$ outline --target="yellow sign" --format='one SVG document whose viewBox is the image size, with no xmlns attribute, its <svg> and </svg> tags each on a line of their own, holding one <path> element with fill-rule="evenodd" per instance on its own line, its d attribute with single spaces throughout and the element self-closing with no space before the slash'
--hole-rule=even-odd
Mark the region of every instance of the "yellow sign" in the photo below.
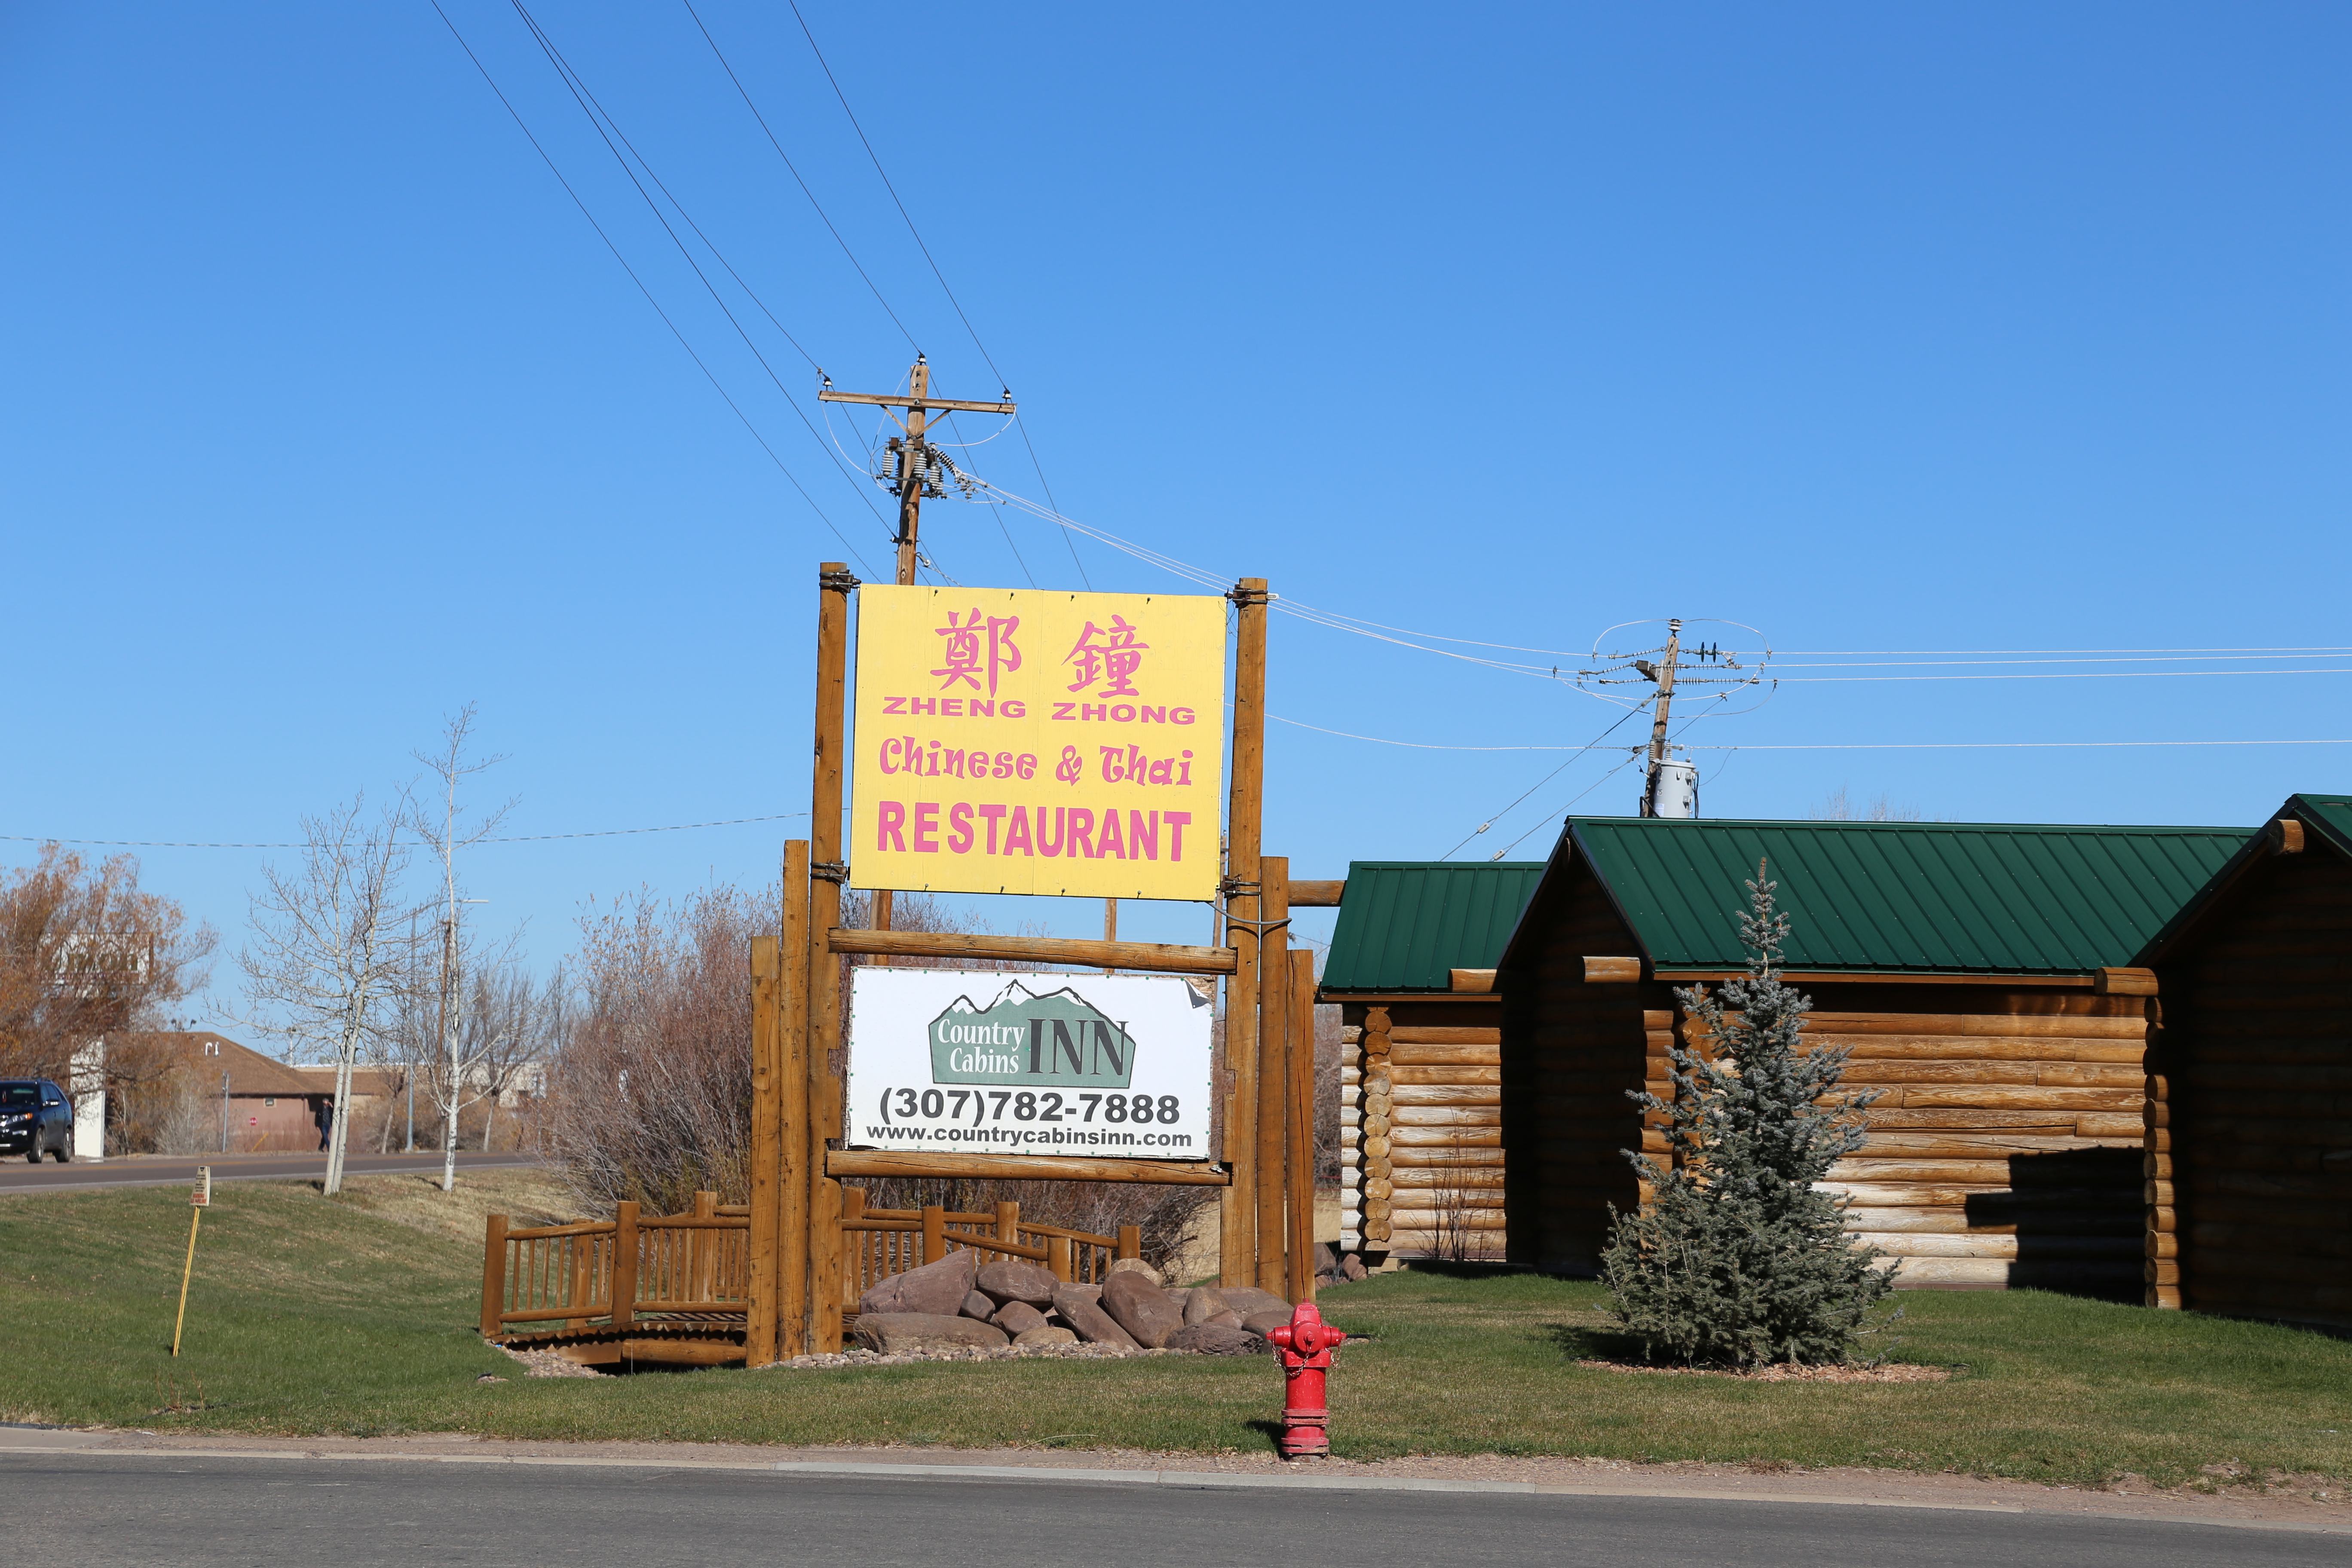
<svg viewBox="0 0 2352 1568">
<path fill-rule="evenodd" d="M 1223 781 L 1225 602 L 1213 597 L 866 585 L 859 589 L 850 865 L 855 888 L 1211 900 L 1217 891 Z"/>
</svg>

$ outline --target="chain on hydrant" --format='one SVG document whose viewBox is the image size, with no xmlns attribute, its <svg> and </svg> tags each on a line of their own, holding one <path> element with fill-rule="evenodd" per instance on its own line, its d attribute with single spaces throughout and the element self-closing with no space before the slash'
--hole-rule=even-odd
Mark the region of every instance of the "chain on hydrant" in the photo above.
<svg viewBox="0 0 2352 1568">
<path fill-rule="evenodd" d="M 1326 1373 L 1332 1364 L 1332 1351 L 1345 1340 L 1344 1331 L 1324 1323 L 1312 1301 L 1299 1303 L 1289 1324 L 1275 1328 L 1268 1336 L 1281 1361 L 1286 1378 L 1285 1403 L 1279 1450 L 1284 1458 L 1328 1456 L 1329 1450 Z"/>
</svg>

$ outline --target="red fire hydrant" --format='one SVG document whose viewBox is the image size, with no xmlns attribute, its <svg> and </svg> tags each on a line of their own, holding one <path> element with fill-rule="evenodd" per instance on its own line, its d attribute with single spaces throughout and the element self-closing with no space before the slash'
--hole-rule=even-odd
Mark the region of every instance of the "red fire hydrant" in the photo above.
<svg viewBox="0 0 2352 1568">
<path fill-rule="evenodd" d="M 1285 1459 L 1329 1455 L 1326 1373 L 1332 1364 L 1332 1352 L 1345 1338 L 1344 1331 L 1324 1323 L 1312 1301 L 1299 1303 L 1289 1324 L 1275 1328 L 1267 1337 L 1276 1347 L 1286 1378 L 1279 1451 Z"/>
</svg>

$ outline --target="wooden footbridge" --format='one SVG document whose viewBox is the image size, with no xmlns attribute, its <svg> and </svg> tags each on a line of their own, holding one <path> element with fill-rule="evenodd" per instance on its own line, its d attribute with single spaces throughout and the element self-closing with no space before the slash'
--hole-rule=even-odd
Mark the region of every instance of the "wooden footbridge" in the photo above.
<svg viewBox="0 0 2352 1568">
<path fill-rule="evenodd" d="M 636 1203 L 620 1204 L 615 1219 L 516 1228 L 503 1214 L 488 1217 L 480 1327 L 485 1337 L 513 1349 L 547 1349 L 575 1363 L 607 1366 L 648 1363 L 709 1365 L 745 1362 L 751 1293 L 751 1210 L 748 1205 L 720 1205 L 714 1192 L 701 1192 L 691 1214 L 646 1216 Z M 1139 1257 L 1139 1228 L 1127 1226 L 1113 1237 L 1024 1221 L 1018 1203 L 1000 1203 L 990 1212 L 867 1209 L 864 1188 L 844 1188 L 841 1240 L 843 1300 L 835 1304 L 844 1335 L 855 1325 L 856 1300 L 877 1280 L 962 1250 L 1040 1263 L 1061 1280 L 1098 1283 L 1115 1258 Z"/>
</svg>

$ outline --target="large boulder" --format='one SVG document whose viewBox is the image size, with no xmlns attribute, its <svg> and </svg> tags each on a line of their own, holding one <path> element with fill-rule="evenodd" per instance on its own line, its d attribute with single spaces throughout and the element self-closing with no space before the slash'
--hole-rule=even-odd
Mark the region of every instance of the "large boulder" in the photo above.
<svg viewBox="0 0 2352 1568">
<path fill-rule="evenodd" d="M 991 1321 L 998 1309 L 997 1304 L 990 1298 L 976 1289 L 967 1293 L 961 1309 L 961 1315 L 984 1321 Z"/>
<path fill-rule="evenodd" d="M 1055 1292 L 1053 1303 L 1056 1316 L 1084 1342 L 1109 1343 L 1123 1348 L 1139 1348 L 1133 1337 L 1081 1287 L 1062 1284 Z"/>
<path fill-rule="evenodd" d="M 1318 1275 L 1334 1274 L 1339 1267 L 1339 1254 L 1328 1243 L 1316 1242 L 1313 1249 L 1314 1269 Z"/>
<path fill-rule="evenodd" d="M 1051 1304 L 1056 1279 L 1049 1270 L 1029 1260 L 1002 1258 L 979 1267 L 976 1277 L 977 1289 L 1001 1304 L 1018 1300 L 1041 1309 Z"/>
<path fill-rule="evenodd" d="M 1280 1310 L 1286 1314 L 1291 1310 L 1291 1304 L 1273 1293 L 1255 1287 L 1226 1287 L 1221 1291 L 1226 1305 L 1245 1317 L 1266 1311 Z"/>
<path fill-rule="evenodd" d="M 1189 1327 L 1205 1321 L 1228 1310 L 1223 1295 L 1215 1288 L 1199 1287 L 1187 1292 L 1183 1314 L 1184 1324 Z"/>
<path fill-rule="evenodd" d="M 1341 1261 L 1340 1273 L 1344 1279 L 1350 1282 L 1364 1279 L 1370 1273 L 1360 1254 L 1351 1253 L 1345 1256 Z"/>
<path fill-rule="evenodd" d="M 1170 1336 L 1184 1326 L 1181 1308 L 1145 1273 L 1132 1271 L 1114 1271 L 1106 1278 L 1099 1306 L 1142 1347 L 1158 1348 L 1165 1344 Z"/>
<path fill-rule="evenodd" d="M 1068 1329 L 1056 1326 L 1042 1325 L 1024 1331 L 1016 1337 L 1013 1342 L 1016 1346 L 1029 1347 L 1073 1344 L 1079 1342 L 1076 1334 Z"/>
<path fill-rule="evenodd" d="M 1159 1287 L 1164 1284 L 1163 1277 L 1157 1268 L 1139 1258 L 1120 1258 L 1112 1262 L 1106 1270 L 1102 1283 L 1107 1287 L 1111 1277 L 1123 1273 L 1136 1273 L 1145 1276 L 1152 1286 Z"/>
<path fill-rule="evenodd" d="M 907 1312 L 861 1312 L 854 1332 L 859 1343 L 885 1355 L 967 1347 L 997 1348 L 1011 1342 L 1002 1329 L 962 1316 Z"/>
<path fill-rule="evenodd" d="M 1035 1307 L 1024 1301 L 1016 1300 L 1007 1302 L 988 1320 L 1014 1338 L 1017 1343 L 1029 1330 L 1047 1325 L 1045 1315 Z"/>
<path fill-rule="evenodd" d="M 1214 1324 L 1239 1329 L 1243 1323 L 1242 1314 L 1228 1308 L 1213 1314 L 1202 1321 Z"/>
<path fill-rule="evenodd" d="M 1293 1315 L 1290 1309 L 1285 1308 L 1278 1311 L 1263 1311 L 1244 1317 L 1241 1325 L 1243 1329 L 1259 1335 L 1267 1335 L 1276 1328 L 1285 1326 L 1291 1322 Z"/>
<path fill-rule="evenodd" d="M 859 1313 L 896 1314 L 913 1313 L 951 1317 L 960 1314 L 965 1299 L 974 1286 L 975 1255 L 968 1249 L 957 1249 L 940 1260 L 884 1279 L 860 1296 Z"/>
<path fill-rule="evenodd" d="M 1214 1355 L 1255 1353 L 1267 1350 L 1269 1342 L 1263 1337 L 1239 1328 L 1206 1321 L 1185 1326 L 1170 1337 L 1166 1343 L 1167 1349 Z"/>
</svg>

